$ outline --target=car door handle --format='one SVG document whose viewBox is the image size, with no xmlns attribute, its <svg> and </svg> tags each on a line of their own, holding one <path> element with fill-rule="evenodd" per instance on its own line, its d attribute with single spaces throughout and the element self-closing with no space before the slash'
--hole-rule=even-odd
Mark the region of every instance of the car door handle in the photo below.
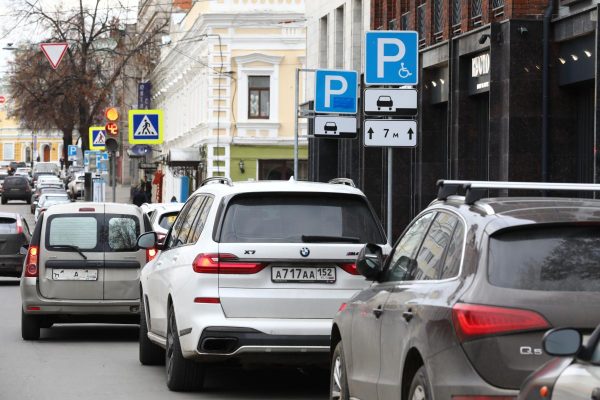
<svg viewBox="0 0 600 400">
<path fill-rule="evenodd" d="M 600 400 L 600 387 L 598 387 L 594 389 L 591 395 L 591 400 Z"/>
<path fill-rule="evenodd" d="M 402 313 L 402 317 L 404 318 L 406 322 L 410 322 L 413 318 L 414 316 L 413 312 L 409 309 L 409 310 Z"/>
<path fill-rule="evenodd" d="M 377 306 L 379 307 L 373 309 L 372 311 L 375 316 L 377 319 L 380 318 L 383 313 L 382 305 Z"/>
</svg>

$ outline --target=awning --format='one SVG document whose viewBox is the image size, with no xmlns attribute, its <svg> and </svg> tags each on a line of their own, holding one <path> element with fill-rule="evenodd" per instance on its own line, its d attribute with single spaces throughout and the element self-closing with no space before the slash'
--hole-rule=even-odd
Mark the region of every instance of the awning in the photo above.
<svg viewBox="0 0 600 400">
<path fill-rule="evenodd" d="M 196 167 L 200 164 L 201 160 L 200 152 L 198 148 L 194 148 L 190 149 L 170 149 L 167 158 L 167 165 L 172 166 Z"/>
</svg>

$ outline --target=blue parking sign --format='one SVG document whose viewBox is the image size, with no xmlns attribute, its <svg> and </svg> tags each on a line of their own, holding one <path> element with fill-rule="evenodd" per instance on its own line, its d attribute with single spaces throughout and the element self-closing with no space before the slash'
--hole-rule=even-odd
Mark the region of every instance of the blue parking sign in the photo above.
<svg viewBox="0 0 600 400">
<path fill-rule="evenodd" d="M 365 45 L 366 49 L 365 54 L 365 83 L 368 85 L 416 85 L 418 81 L 418 34 L 414 31 L 370 31 L 366 33 Z"/>
<path fill-rule="evenodd" d="M 315 76 L 315 112 L 322 113 L 357 114 L 358 73 L 355 71 L 333 70 L 317 70 Z"/>
</svg>

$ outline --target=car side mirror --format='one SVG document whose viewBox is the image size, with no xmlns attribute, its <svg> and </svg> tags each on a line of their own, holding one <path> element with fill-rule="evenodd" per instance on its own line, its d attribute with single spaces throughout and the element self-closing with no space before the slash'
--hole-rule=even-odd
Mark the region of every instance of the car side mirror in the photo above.
<svg viewBox="0 0 600 400">
<path fill-rule="evenodd" d="M 565 328 L 561 329 L 555 329 L 551 330 L 544 335 L 542 343 L 544 351 L 549 355 L 558 357 L 573 356 L 579 352 L 582 346 L 582 335 L 577 330 L 569 328 Z"/>
<path fill-rule="evenodd" d="M 25 244 L 20 247 L 19 252 L 20 255 L 27 255 L 28 253 L 29 244 Z"/>
<path fill-rule="evenodd" d="M 365 245 L 358 255 L 356 263 L 357 269 L 361 275 L 362 275 L 368 280 L 374 281 L 378 279 L 381 273 L 383 264 L 383 253 L 381 247 L 375 244 L 370 243 Z"/>
<path fill-rule="evenodd" d="M 157 236 L 155 232 L 147 232 L 145 233 L 140 235 L 137 240 L 137 246 L 142 249 L 156 249 L 158 245 L 158 241 Z"/>
</svg>

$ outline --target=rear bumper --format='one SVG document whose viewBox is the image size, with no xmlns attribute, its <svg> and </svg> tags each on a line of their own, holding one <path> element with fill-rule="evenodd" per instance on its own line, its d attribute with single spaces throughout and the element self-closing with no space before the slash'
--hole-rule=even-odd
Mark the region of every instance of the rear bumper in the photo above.
<svg viewBox="0 0 600 400">
<path fill-rule="evenodd" d="M 72 300 L 48 299 L 41 296 L 38 289 L 37 282 L 37 278 L 22 278 L 20 286 L 23 310 L 26 314 L 49 315 L 70 315 L 74 316 L 95 315 L 131 316 L 133 320 L 139 320 L 139 299 L 131 300 Z M 31 311 L 31 307 L 40 308 Z"/>
</svg>

